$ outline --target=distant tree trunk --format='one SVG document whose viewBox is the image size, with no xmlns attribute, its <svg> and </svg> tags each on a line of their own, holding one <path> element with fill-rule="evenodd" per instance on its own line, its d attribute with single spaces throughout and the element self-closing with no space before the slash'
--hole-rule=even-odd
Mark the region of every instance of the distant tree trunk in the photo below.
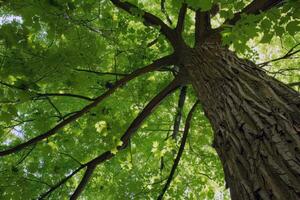
<svg viewBox="0 0 300 200">
<path fill-rule="evenodd" d="M 205 113 L 212 125 L 214 132 L 214 141 L 213 145 L 222 161 L 226 183 L 229 188 L 233 200 L 263 199 L 300 200 L 300 94 L 279 81 L 269 76 L 250 61 L 238 58 L 234 53 L 216 43 L 207 44 L 194 49 L 187 49 L 182 64 L 187 71 L 192 84 L 203 106 Z"/>
</svg>

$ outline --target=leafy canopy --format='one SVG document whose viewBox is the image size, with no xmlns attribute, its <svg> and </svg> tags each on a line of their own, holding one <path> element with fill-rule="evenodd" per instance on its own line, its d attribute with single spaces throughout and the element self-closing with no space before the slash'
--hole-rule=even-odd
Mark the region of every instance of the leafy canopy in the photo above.
<svg viewBox="0 0 300 200">
<path fill-rule="evenodd" d="M 95 101 L 98 96 L 110 90 L 128 74 L 173 52 L 173 48 L 161 32 L 164 28 L 158 25 L 150 26 L 144 18 L 146 11 L 157 16 L 173 29 L 176 25 L 179 11 L 184 1 L 134 0 L 127 1 L 139 7 L 131 7 L 126 13 L 111 2 L 125 2 L 123 1 L 95 0 L 13 0 L 0 2 L 0 134 L 1 150 L 8 149 L 38 136 L 80 112 L 85 106 Z M 153 71 L 124 84 L 116 91 L 77 119 L 57 130 L 55 134 L 10 155 L 0 158 L 0 199 L 35 199 L 49 190 L 66 177 L 75 174 L 46 196 L 51 199 L 68 199 L 77 187 L 86 171 L 86 164 L 104 152 L 114 157 L 97 166 L 89 182 L 81 195 L 82 199 L 153 199 L 159 195 L 169 175 L 179 148 L 188 112 L 197 99 L 191 86 L 188 86 L 183 108 L 178 108 L 178 102 L 182 88 L 175 91 L 162 102 L 141 125 L 134 136 L 127 143 L 121 139 L 131 123 L 155 95 L 171 82 L 177 72 L 175 67 L 172 63 L 161 69 Z M 265 12 L 253 14 L 243 14 L 234 25 L 223 23 L 229 20 L 252 1 L 246 0 L 200 0 L 186 0 L 188 7 L 183 35 L 185 42 L 192 46 L 194 42 L 195 25 L 194 10 L 204 12 L 219 8 L 217 14 L 212 16 L 212 28 L 222 28 L 222 41 L 241 56 L 263 64 L 264 68 L 271 74 L 288 83 L 300 82 L 299 63 L 299 59 L 282 59 L 278 62 L 263 63 L 298 50 L 300 23 L 300 5 L 298 0 L 286 1 L 283 6 L 277 6 Z M 212 199 L 224 193 L 224 199 L 229 198 L 224 186 L 222 167 L 212 146 L 212 130 L 199 105 L 192 118 L 191 125 L 185 148 L 169 189 L 165 195 L 165 199 Z M 177 139 L 172 136 L 178 114 L 181 110 L 182 116 Z M 125 142 L 128 147 L 122 150 Z"/>
</svg>

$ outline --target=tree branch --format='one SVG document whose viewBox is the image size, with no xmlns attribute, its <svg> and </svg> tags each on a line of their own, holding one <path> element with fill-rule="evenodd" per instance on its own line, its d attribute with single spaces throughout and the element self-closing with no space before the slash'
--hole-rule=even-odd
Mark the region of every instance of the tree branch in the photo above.
<svg viewBox="0 0 300 200">
<path fill-rule="evenodd" d="M 170 94 L 178 88 L 180 84 L 181 84 L 177 78 L 175 78 L 169 85 L 151 100 L 146 106 L 136 119 L 135 119 L 127 130 L 121 138 L 121 140 L 123 143 L 123 145 L 119 148 L 121 149 L 125 148 L 128 145 L 129 139 L 132 135 L 139 127 L 142 123 L 153 111 L 160 103 L 163 99 L 164 99 Z"/>
<path fill-rule="evenodd" d="M 91 73 L 101 76 L 106 75 L 121 76 L 125 76 L 129 74 L 122 73 L 106 72 L 100 72 L 91 70 L 81 69 L 75 69 L 75 71 L 84 72 Z"/>
<path fill-rule="evenodd" d="M 211 30 L 210 14 L 207 10 L 207 12 L 201 12 L 199 8 L 196 12 L 195 19 L 195 46 L 197 46 L 203 42 L 205 38 Z"/>
<path fill-rule="evenodd" d="M 57 152 L 59 153 L 66 156 L 70 158 L 80 166 L 83 165 L 82 163 L 71 155 L 63 152 Z"/>
<path fill-rule="evenodd" d="M 83 165 L 79 167 L 69 175 L 64 178 L 56 184 L 53 186 L 46 192 L 41 195 L 40 196 L 38 199 L 41 200 L 45 198 L 58 188 L 65 183 L 76 174 L 82 169 L 86 167 L 87 166 Z"/>
<path fill-rule="evenodd" d="M 47 99 L 49 103 L 57 113 L 59 118 L 62 119 L 63 119 L 63 116 L 59 109 L 57 107 L 48 96 Z"/>
<path fill-rule="evenodd" d="M 80 183 L 72 195 L 71 194 L 70 200 L 76 200 L 84 189 L 87 184 L 89 181 L 93 173 L 96 168 L 97 165 L 88 165 L 83 177 Z"/>
<path fill-rule="evenodd" d="M 296 86 L 300 86 L 300 82 L 295 82 L 293 83 L 289 83 L 288 85 L 292 87 Z"/>
<path fill-rule="evenodd" d="M 151 100 L 146 106 L 140 114 L 134 120 L 126 131 L 121 138 L 122 145 L 118 147 L 118 150 L 122 150 L 127 147 L 130 139 L 135 132 L 141 125 L 142 123 L 152 112 L 160 103 L 163 100 L 174 91 L 175 91 L 179 84 L 178 80 L 176 79 L 171 83 Z M 69 176 L 63 179 L 52 188 L 41 196 L 43 198 L 47 196 L 56 189 L 66 182 L 70 178 L 76 174 L 79 171 L 85 167 L 88 167 L 80 183 L 73 194 L 71 199 L 75 199 L 79 197 L 80 193 L 82 192 L 84 188 L 87 184 L 93 172 L 98 165 L 111 158 L 115 155 L 110 151 L 106 151 L 97 157 L 81 166 L 76 170 Z"/>
<path fill-rule="evenodd" d="M 27 90 L 26 89 L 18 87 L 12 84 L 6 83 L 2 81 L 0 81 L 0 84 L 13 89 L 23 90 Z"/>
<path fill-rule="evenodd" d="M 10 148 L 6 150 L 0 151 L 0 157 L 3 156 L 11 154 L 19 151 L 26 147 L 27 147 L 45 139 L 57 133 L 57 131 L 61 129 L 72 122 L 76 120 L 88 112 L 93 108 L 97 106 L 100 102 L 109 96 L 113 93 L 120 87 L 124 85 L 131 80 L 146 73 L 150 72 L 155 71 L 161 67 L 163 66 L 172 64 L 174 62 L 173 55 L 170 55 L 157 60 L 145 67 L 136 70 L 130 74 L 131 75 L 126 76 L 118 81 L 107 91 L 101 95 L 96 98 L 93 102 L 89 104 L 79 111 L 75 113 L 59 123 L 54 127 L 48 131 L 34 138 L 33 138 L 26 142 L 20 144 L 14 147 Z"/>
<path fill-rule="evenodd" d="M 284 73 L 288 72 L 299 71 L 300 73 L 300 68 L 288 68 L 286 69 L 282 69 L 275 71 L 274 72 L 265 70 L 266 71 L 270 74 L 273 74 L 275 76 L 279 74 L 283 75 L 287 75 Z"/>
<path fill-rule="evenodd" d="M 171 43 L 174 44 L 176 43 L 175 35 L 173 29 L 172 29 L 164 23 L 161 19 L 154 15 L 141 9 L 134 5 L 128 2 L 119 0 L 110 0 L 115 6 L 124 10 L 130 14 L 133 15 L 135 14 L 135 10 L 141 13 L 141 16 L 144 20 L 146 25 L 154 26 L 158 26 L 161 28 L 160 30 L 162 34 L 164 34 Z"/>
<path fill-rule="evenodd" d="M 225 21 L 224 24 L 235 25 L 237 21 L 241 19 L 242 14 L 258 14 L 263 11 L 266 11 L 280 4 L 284 3 L 284 0 L 254 0 L 240 12 L 236 13 L 235 14 L 233 18 Z"/>
<path fill-rule="evenodd" d="M 36 146 L 35 145 L 33 146 L 32 147 L 19 161 L 18 161 L 15 166 L 18 166 L 19 165 L 29 156 Z"/>
<path fill-rule="evenodd" d="M 183 33 L 182 32 L 184 28 L 184 23 L 187 10 L 187 6 L 188 7 L 186 3 L 183 3 L 180 9 L 179 13 L 176 27 L 176 31 L 179 33 Z"/>
<path fill-rule="evenodd" d="M 300 49 L 294 51 L 294 49 L 298 47 L 300 44 L 299 42 L 298 44 L 297 44 L 290 49 L 286 54 L 278 58 L 265 62 L 258 64 L 260 67 L 263 67 L 269 64 L 269 63 L 285 59 L 287 59 L 296 54 L 300 52 Z"/>
<path fill-rule="evenodd" d="M 179 99 L 178 102 L 178 106 L 176 115 L 173 128 L 172 138 L 175 140 L 177 139 L 177 136 L 179 131 L 182 115 L 183 107 L 185 102 L 186 96 L 186 94 L 187 86 L 183 86 L 180 91 Z"/>
<path fill-rule="evenodd" d="M 81 99 L 89 101 L 93 101 L 94 99 L 81 95 L 66 93 L 36 93 L 36 92 L 34 93 L 38 96 L 36 97 L 44 97 L 55 96 L 68 97 L 72 97 Z M 2 81 L 0 81 L 0 84 L 10 88 L 19 90 L 26 91 L 35 92 L 31 90 L 29 89 L 31 88 L 24 87 L 20 87 L 12 84 L 6 83 Z"/>
<path fill-rule="evenodd" d="M 188 114 L 185 124 L 184 132 L 183 135 L 180 147 L 179 148 L 177 155 L 174 161 L 174 163 L 171 170 L 170 174 L 164 187 L 162 191 L 158 197 L 157 200 L 162 200 L 164 195 L 168 188 L 169 187 L 174 175 L 185 147 L 186 142 L 188 133 L 189 131 L 191 119 L 196 107 L 199 102 L 198 100 L 193 106 L 192 108 Z"/>
<path fill-rule="evenodd" d="M 74 94 L 68 93 L 37 93 L 38 97 L 51 97 L 49 96 L 56 97 L 70 97 L 82 99 L 87 101 L 91 101 L 95 100 L 95 99 L 81 95 Z"/>
<path fill-rule="evenodd" d="M 148 49 L 150 47 L 151 47 L 157 43 L 159 39 L 159 37 L 156 38 L 147 44 Z"/>
<path fill-rule="evenodd" d="M 24 179 L 26 181 L 36 182 L 41 184 L 48 185 L 46 186 L 51 187 L 51 185 L 46 182 L 42 181 L 38 179 L 33 179 L 25 177 L 21 178 Z"/>
<path fill-rule="evenodd" d="M 162 12 L 165 16 L 169 24 L 172 25 L 173 23 L 168 14 L 165 8 L 165 3 L 166 1 L 165 0 L 161 0 L 161 10 Z"/>
</svg>

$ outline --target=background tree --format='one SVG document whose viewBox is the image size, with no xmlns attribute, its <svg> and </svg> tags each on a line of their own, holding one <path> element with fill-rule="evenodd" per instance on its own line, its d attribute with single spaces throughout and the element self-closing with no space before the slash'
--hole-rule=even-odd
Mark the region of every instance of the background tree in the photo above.
<svg viewBox="0 0 300 200">
<path fill-rule="evenodd" d="M 210 199 L 223 195 L 223 167 L 226 183 L 232 199 L 300 199 L 300 119 L 299 72 L 299 23 L 300 3 L 296 0 L 281 1 L 277 0 L 232 1 L 228 0 L 176 1 L 65 0 L 23 0 L 1 1 L 1 25 L 0 29 L 1 45 L 0 86 L 1 100 L 0 124 L 1 138 L 0 192 L 3 199 L 62 199 L 67 198 L 76 199 L 80 196 L 89 199 L 168 199 Z M 211 143 L 215 149 L 221 161 L 219 162 Z M 229 198 L 225 191 L 224 198 Z"/>
</svg>

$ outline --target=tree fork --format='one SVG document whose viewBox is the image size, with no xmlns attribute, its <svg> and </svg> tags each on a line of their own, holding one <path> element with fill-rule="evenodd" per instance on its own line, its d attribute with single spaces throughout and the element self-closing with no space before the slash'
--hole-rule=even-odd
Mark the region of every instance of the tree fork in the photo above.
<svg viewBox="0 0 300 200">
<path fill-rule="evenodd" d="M 171 83 L 153 98 L 146 106 L 139 115 L 135 118 L 121 138 L 122 145 L 117 148 L 118 150 L 122 150 L 126 148 L 127 148 L 130 139 L 140 126 L 141 126 L 145 119 L 146 119 L 150 116 L 152 112 L 167 96 L 171 94 L 179 87 L 180 83 L 180 79 L 174 79 Z M 87 167 L 86 171 L 80 183 L 73 194 L 70 199 L 74 200 L 78 198 L 81 193 L 88 183 L 94 171 L 98 165 L 111 158 L 115 155 L 109 151 L 107 151 L 105 152 L 94 159 L 85 164 Z"/>
<path fill-rule="evenodd" d="M 182 82 L 182 79 L 176 78 L 149 102 L 140 114 L 136 117 L 128 128 L 122 136 L 120 140 L 122 141 L 122 145 L 117 148 L 119 150 L 125 149 L 128 145 L 130 139 L 136 131 L 141 125 L 147 117 L 149 117 L 154 109 L 168 96 L 174 92 L 178 88 Z M 63 179 L 53 186 L 46 192 L 41 195 L 38 199 L 43 199 L 49 195 L 58 188 L 65 183 L 82 169 L 86 167 L 86 170 L 81 181 L 70 198 L 75 200 L 79 197 L 88 183 L 96 167 L 107 160 L 111 159 L 115 155 L 110 151 L 106 151 L 95 158 L 77 168 L 73 173 Z"/>
</svg>

